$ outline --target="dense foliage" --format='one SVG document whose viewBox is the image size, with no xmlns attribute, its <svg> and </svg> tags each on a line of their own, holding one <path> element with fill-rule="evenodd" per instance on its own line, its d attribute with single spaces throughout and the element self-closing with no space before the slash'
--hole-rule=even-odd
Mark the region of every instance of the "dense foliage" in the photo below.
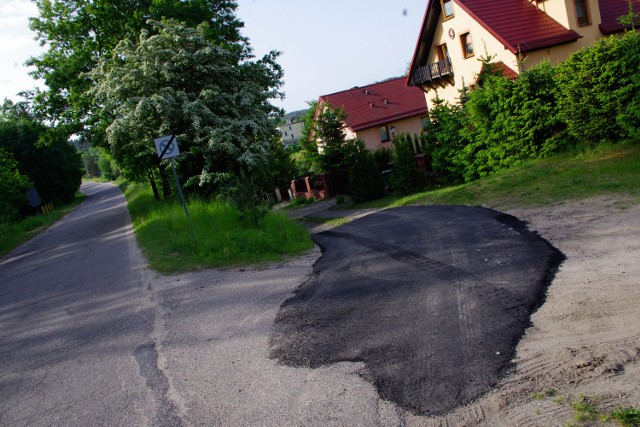
<svg viewBox="0 0 640 427">
<path fill-rule="evenodd" d="M 28 182 L 34 186 L 43 202 L 68 202 L 72 200 L 81 183 L 82 173 L 82 165 L 80 156 L 72 145 L 67 142 L 64 137 L 51 131 L 45 126 L 27 118 L 19 118 L 3 116 L 0 120 L 0 148 L 3 166 L 12 176 L 11 180 L 22 195 Z M 22 199 L 22 203 L 14 207 L 21 208 L 26 204 L 26 200 L 14 194 L 9 196 L 18 203 Z"/>
<path fill-rule="evenodd" d="M 425 175 L 419 168 L 416 162 L 416 154 L 413 142 L 411 138 L 408 134 L 400 134 L 395 136 L 393 141 L 394 145 L 393 157 L 394 163 L 394 168 L 392 178 L 392 185 L 394 192 L 400 195 L 405 195 L 422 190 L 425 186 Z"/>
<path fill-rule="evenodd" d="M 281 95 L 275 90 L 281 85 L 282 71 L 275 61 L 277 53 L 273 52 L 258 61 L 243 60 L 234 52 L 207 40 L 208 27 L 204 24 L 195 29 L 173 21 L 153 22 L 155 33 L 143 30 L 137 43 L 125 39 L 116 47 L 113 58 L 102 60 L 90 74 L 95 83 L 92 93 L 111 117 L 107 122 L 106 137 L 125 176 L 135 181 L 152 180 L 156 170 L 166 183 L 165 167 L 159 160 L 152 142 L 157 136 L 173 134 L 178 138 L 181 154 L 175 162 L 185 181 L 186 187 L 203 195 L 210 195 L 233 183 L 242 171 L 252 177 L 252 182 L 265 182 L 270 163 L 275 157 L 272 142 L 278 135 L 268 116 L 276 110 L 267 100 Z"/>
<path fill-rule="evenodd" d="M 86 74 L 94 68 L 99 60 L 111 58 L 115 47 L 123 40 L 135 41 L 143 29 L 151 30 L 150 19 L 174 18 L 190 26 L 195 26 L 203 22 L 208 23 L 206 37 L 217 44 L 231 48 L 241 55 L 247 55 L 248 46 L 239 31 L 243 24 L 233 15 L 237 6 L 234 0 L 188 0 L 184 1 L 164 0 L 94 0 L 89 2 L 82 0 L 36 0 L 39 16 L 31 19 L 30 26 L 42 44 L 46 43 L 47 49 L 42 55 L 31 59 L 29 63 L 35 67 L 34 77 L 44 79 L 48 89 L 36 94 L 36 104 L 43 117 L 57 124 L 67 136 L 84 131 L 94 143 L 102 137 L 99 127 L 94 129 L 95 122 L 100 120 L 100 109 L 88 92 L 93 82 Z"/>
<path fill-rule="evenodd" d="M 432 169 L 442 181 L 453 182 L 464 179 L 468 181 L 516 166 L 531 159 L 542 158 L 567 149 L 582 141 L 591 144 L 605 141 L 610 143 L 626 140 L 640 142 L 640 32 L 628 32 L 623 35 L 602 39 L 590 47 L 574 53 L 567 61 L 556 67 L 544 62 L 523 72 L 514 81 L 490 72 L 481 77 L 479 87 L 461 94 L 460 105 L 451 105 L 436 98 L 430 112 L 431 125 L 425 138 L 425 150 L 432 160 Z"/>
<path fill-rule="evenodd" d="M 566 127 L 558 118 L 558 108 L 555 95 L 556 89 L 553 67 L 548 63 L 542 63 L 512 80 L 499 76 L 490 75 L 483 78 L 482 86 L 468 93 L 468 100 L 464 106 L 466 123 L 462 134 L 468 143 L 462 151 L 462 159 L 465 164 L 464 176 L 467 181 L 518 165 L 529 159 L 542 157 L 556 151 L 558 138 L 553 138 Z"/>
<path fill-rule="evenodd" d="M 171 192 L 172 182 L 167 175 L 167 162 L 158 161 L 153 142 L 154 138 L 170 134 L 177 135 L 182 155 L 175 160 L 180 177 L 188 192 L 209 196 L 235 193 L 243 173 L 260 191 L 288 181 L 293 177 L 293 166 L 276 144 L 277 134 L 270 120 L 281 112 L 269 103 L 269 99 L 281 97 L 282 71 L 276 61 L 278 53 L 273 51 L 259 59 L 254 58 L 248 40 L 239 33 L 244 24 L 235 16 L 236 0 L 97 0 L 89 2 L 77 0 L 36 0 L 39 16 L 31 19 L 31 28 L 47 50 L 28 62 L 34 67 L 33 77 L 44 79 L 48 89 L 25 94 L 34 117 L 54 128 L 57 134 L 89 141 L 91 148 L 82 148 L 85 172 L 91 176 L 99 166 L 103 177 L 114 177 L 122 173 L 131 181 L 149 181 L 157 199 L 160 186 L 167 197 Z"/>
<path fill-rule="evenodd" d="M 640 142 L 640 32 L 633 31 L 621 36 L 615 36 L 601 39 L 588 48 L 574 53 L 570 59 L 557 67 L 556 74 L 560 117 L 567 125 L 571 133 L 581 140 L 594 144 L 603 141 L 614 142 L 621 139 L 632 138 Z"/>
<path fill-rule="evenodd" d="M 376 199 L 380 197 L 384 194 L 384 182 L 372 151 L 366 149 L 363 141 L 357 140 L 352 143 L 351 156 L 351 165 L 349 168 L 349 187 L 353 200 L 357 202 L 362 202 Z"/>
<path fill-rule="evenodd" d="M 0 147 L 0 225 L 14 222 L 19 219 L 20 208 L 26 204 L 26 199 L 25 192 L 32 186 L 27 177 L 20 173 L 17 163 L 13 157 L 13 155 Z"/>
<path fill-rule="evenodd" d="M 345 114 L 343 110 L 339 108 L 334 108 L 329 105 L 322 105 L 315 113 L 315 117 L 312 123 L 312 127 L 310 131 L 305 127 L 303 134 L 303 139 L 308 130 L 310 133 L 309 139 L 302 143 L 310 158 L 313 162 L 313 167 L 316 172 L 327 173 L 351 166 L 348 160 L 349 154 L 349 145 L 344 132 L 344 124 Z"/>
</svg>

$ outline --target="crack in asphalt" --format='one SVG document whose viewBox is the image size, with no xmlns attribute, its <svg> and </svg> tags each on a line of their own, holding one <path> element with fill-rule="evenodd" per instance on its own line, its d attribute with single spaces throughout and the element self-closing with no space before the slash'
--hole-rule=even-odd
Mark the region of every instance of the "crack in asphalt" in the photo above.
<svg viewBox="0 0 640 427">
<path fill-rule="evenodd" d="M 169 383 L 168 379 L 164 373 L 158 366 L 158 354 L 155 343 L 147 343 L 138 347 L 133 353 L 133 355 L 139 366 L 140 374 L 146 379 L 146 383 L 158 403 L 153 424 L 160 427 L 179 427 L 184 426 L 183 421 L 175 404 L 168 396 L 169 387 Z"/>
</svg>

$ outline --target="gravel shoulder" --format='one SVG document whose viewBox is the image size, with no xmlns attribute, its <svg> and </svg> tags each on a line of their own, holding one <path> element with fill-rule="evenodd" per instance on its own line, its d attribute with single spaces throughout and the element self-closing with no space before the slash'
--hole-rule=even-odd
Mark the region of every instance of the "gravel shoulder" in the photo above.
<svg viewBox="0 0 640 427">
<path fill-rule="evenodd" d="M 566 258 L 548 291 L 546 302 L 531 317 L 532 324 L 518 345 L 513 368 L 494 390 L 478 400 L 443 417 L 429 419 L 407 415 L 407 424 L 421 426 L 461 425 L 512 426 L 566 425 L 575 415 L 568 403 L 582 395 L 592 396 L 598 407 L 605 410 L 620 407 L 640 407 L 640 267 L 640 208 L 636 200 L 621 196 L 609 196 L 569 202 L 544 208 L 511 210 L 507 212 L 529 223 L 529 229 L 534 230 L 565 254 Z"/>
</svg>

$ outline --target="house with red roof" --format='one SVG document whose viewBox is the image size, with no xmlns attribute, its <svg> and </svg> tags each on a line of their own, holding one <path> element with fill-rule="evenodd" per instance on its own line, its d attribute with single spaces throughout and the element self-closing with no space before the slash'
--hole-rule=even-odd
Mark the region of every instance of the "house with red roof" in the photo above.
<svg viewBox="0 0 640 427">
<path fill-rule="evenodd" d="M 424 17 L 407 80 L 408 85 L 422 88 L 426 93 L 428 106 L 436 95 L 451 103 L 457 102 L 460 90 L 465 86 L 474 87 L 483 66 L 481 58 L 489 58 L 498 65 L 497 69 L 507 76 L 513 78 L 527 68 L 546 60 L 556 64 L 568 58 L 571 53 L 591 44 L 598 38 L 625 30 L 624 26 L 618 22 L 618 18 L 628 13 L 628 0 L 428 0 Z M 636 12 L 640 12 L 640 0 L 630 0 Z"/>
<path fill-rule="evenodd" d="M 363 140 L 367 148 L 372 150 L 382 146 L 387 148 L 391 147 L 394 134 L 404 133 L 417 134 L 423 131 L 425 123 L 428 119 L 427 107 L 423 91 L 419 88 L 414 86 L 406 86 L 406 77 L 400 77 L 369 85 L 321 96 L 318 101 L 316 115 L 328 106 L 335 109 L 341 109 L 345 112 L 344 131 L 347 138 L 358 138 Z"/>
</svg>

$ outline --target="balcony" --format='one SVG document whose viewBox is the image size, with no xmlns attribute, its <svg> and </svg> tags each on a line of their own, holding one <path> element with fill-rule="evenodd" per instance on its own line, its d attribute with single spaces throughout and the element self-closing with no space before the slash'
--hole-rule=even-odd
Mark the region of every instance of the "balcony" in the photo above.
<svg viewBox="0 0 640 427">
<path fill-rule="evenodd" d="M 428 86 L 431 88 L 435 88 L 435 83 L 443 87 L 448 83 L 453 84 L 453 72 L 451 64 L 448 58 L 440 61 L 422 66 L 415 69 L 411 77 L 411 79 L 414 85 Z"/>
</svg>

